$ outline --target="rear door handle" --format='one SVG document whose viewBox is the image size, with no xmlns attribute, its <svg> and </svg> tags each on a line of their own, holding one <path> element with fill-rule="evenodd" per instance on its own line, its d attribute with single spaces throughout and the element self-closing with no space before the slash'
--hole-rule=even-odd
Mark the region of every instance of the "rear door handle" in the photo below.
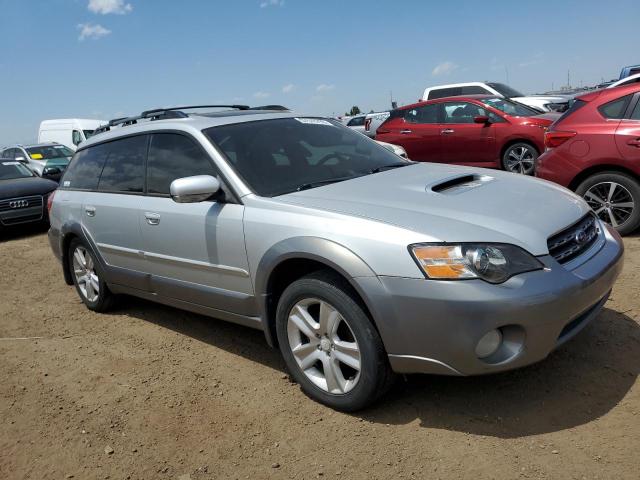
<svg viewBox="0 0 640 480">
<path fill-rule="evenodd" d="M 637 139 L 628 141 L 627 144 L 635 147 L 640 148 L 640 138 Z"/>
<path fill-rule="evenodd" d="M 413 131 L 408 129 L 407 129 L 400 130 L 400 133 L 403 134 L 411 134 L 412 132 Z"/>
<path fill-rule="evenodd" d="M 445 129 L 441 130 L 441 133 L 444 134 L 451 134 L 455 132 L 455 130 L 451 129 Z"/>
<path fill-rule="evenodd" d="M 85 208 L 85 212 L 87 216 L 92 217 L 94 217 L 96 212 L 96 208 L 92 206 L 86 206 Z"/>
<path fill-rule="evenodd" d="M 160 222 L 160 218 L 161 218 L 159 214 L 150 212 L 145 212 L 145 214 L 144 214 L 148 224 L 151 225 L 158 225 Z"/>
</svg>

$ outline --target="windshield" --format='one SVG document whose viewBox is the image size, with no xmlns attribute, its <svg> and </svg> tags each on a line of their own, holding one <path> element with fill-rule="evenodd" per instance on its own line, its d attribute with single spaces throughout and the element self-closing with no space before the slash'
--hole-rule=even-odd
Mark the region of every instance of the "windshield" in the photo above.
<svg viewBox="0 0 640 480">
<path fill-rule="evenodd" d="M 231 165 L 253 191 L 262 196 L 270 197 L 358 177 L 387 169 L 411 164 L 362 134 L 343 126 L 339 122 L 316 118 L 286 118 L 242 123 L 213 127 L 203 131 L 210 141 L 222 151 Z"/>
<path fill-rule="evenodd" d="M 85 139 L 89 139 L 90 137 L 94 135 L 95 130 L 83 130 L 83 131 L 85 138 Z"/>
<path fill-rule="evenodd" d="M 521 97 L 526 96 L 518 91 L 504 84 L 500 83 L 486 83 L 491 87 L 497 91 L 502 95 L 508 98 L 513 97 Z"/>
<path fill-rule="evenodd" d="M 66 147 L 62 145 L 52 145 L 48 146 L 29 147 L 26 150 L 30 157 L 34 160 L 43 160 L 56 159 L 70 157 L 73 155 L 73 151 Z"/>
<path fill-rule="evenodd" d="M 31 170 L 20 162 L 0 162 L 0 180 L 8 180 L 20 178 L 33 177 L 34 175 Z"/>
<path fill-rule="evenodd" d="M 486 105 L 501 111 L 506 114 L 512 116 L 534 116 L 539 114 L 539 112 L 527 106 L 510 100 L 499 98 L 488 98 L 479 100 Z"/>
</svg>

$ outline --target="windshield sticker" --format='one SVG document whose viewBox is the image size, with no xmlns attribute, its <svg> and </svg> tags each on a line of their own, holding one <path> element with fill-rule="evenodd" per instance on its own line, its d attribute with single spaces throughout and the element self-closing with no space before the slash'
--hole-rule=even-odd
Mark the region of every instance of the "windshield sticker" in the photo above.
<svg viewBox="0 0 640 480">
<path fill-rule="evenodd" d="M 42 159 L 43 157 L 43 155 L 39 153 L 34 153 L 30 154 L 30 157 L 35 160 Z"/>
<path fill-rule="evenodd" d="M 2 164 L 6 166 L 16 165 L 20 165 L 20 162 L 14 161 L 10 162 L 3 162 Z"/>
<path fill-rule="evenodd" d="M 297 117 L 294 119 L 301 123 L 305 124 L 318 125 L 335 126 L 334 124 L 326 120 L 314 118 L 297 118 Z"/>
</svg>

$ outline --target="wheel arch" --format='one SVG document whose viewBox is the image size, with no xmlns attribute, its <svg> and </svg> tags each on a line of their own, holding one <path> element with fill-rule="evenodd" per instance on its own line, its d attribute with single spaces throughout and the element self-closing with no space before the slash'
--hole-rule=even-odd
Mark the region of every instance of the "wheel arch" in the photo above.
<svg viewBox="0 0 640 480">
<path fill-rule="evenodd" d="M 325 270 L 331 271 L 343 278 L 353 290 L 362 307 L 372 320 L 377 329 L 376 322 L 366 294 L 355 279 L 359 277 L 376 277 L 375 273 L 364 260 L 349 249 L 333 241 L 316 237 L 297 237 L 280 242 L 269 249 L 263 256 L 257 268 L 255 285 L 257 298 L 259 302 L 263 318 L 265 335 L 270 346 L 277 346 L 277 340 L 275 328 L 275 317 L 278 301 L 285 288 L 294 281 L 314 271 Z"/>
<path fill-rule="evenodd" d="M 568 188 L 574 192 L 580 184 L 588 178 L 596 174 L 607 173 L 609 172 L 625 174 L 631 177 L 640 183 L 640 175 L 623 166 L 605 163 L 592 166 L 578 173 L 570 182 Z"/>
</svg>

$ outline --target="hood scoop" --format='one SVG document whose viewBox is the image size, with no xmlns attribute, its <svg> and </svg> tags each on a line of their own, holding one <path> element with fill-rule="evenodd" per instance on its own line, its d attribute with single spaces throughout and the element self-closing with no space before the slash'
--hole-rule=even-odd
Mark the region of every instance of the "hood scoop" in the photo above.
<svg viewBox="0 0 640 480">
<path fill-rule="evenodd" d="M 494 180 L 494 178 L 488 175 L 472 174 L 464 174 L 451 177 L 433 184 L 427 185 L 427 191 L 431 191 L 435 193 L 445 194 L 449 194 L 449 195 L 462 193 L 471 189 L 479 187 Z"/>
</svg>

